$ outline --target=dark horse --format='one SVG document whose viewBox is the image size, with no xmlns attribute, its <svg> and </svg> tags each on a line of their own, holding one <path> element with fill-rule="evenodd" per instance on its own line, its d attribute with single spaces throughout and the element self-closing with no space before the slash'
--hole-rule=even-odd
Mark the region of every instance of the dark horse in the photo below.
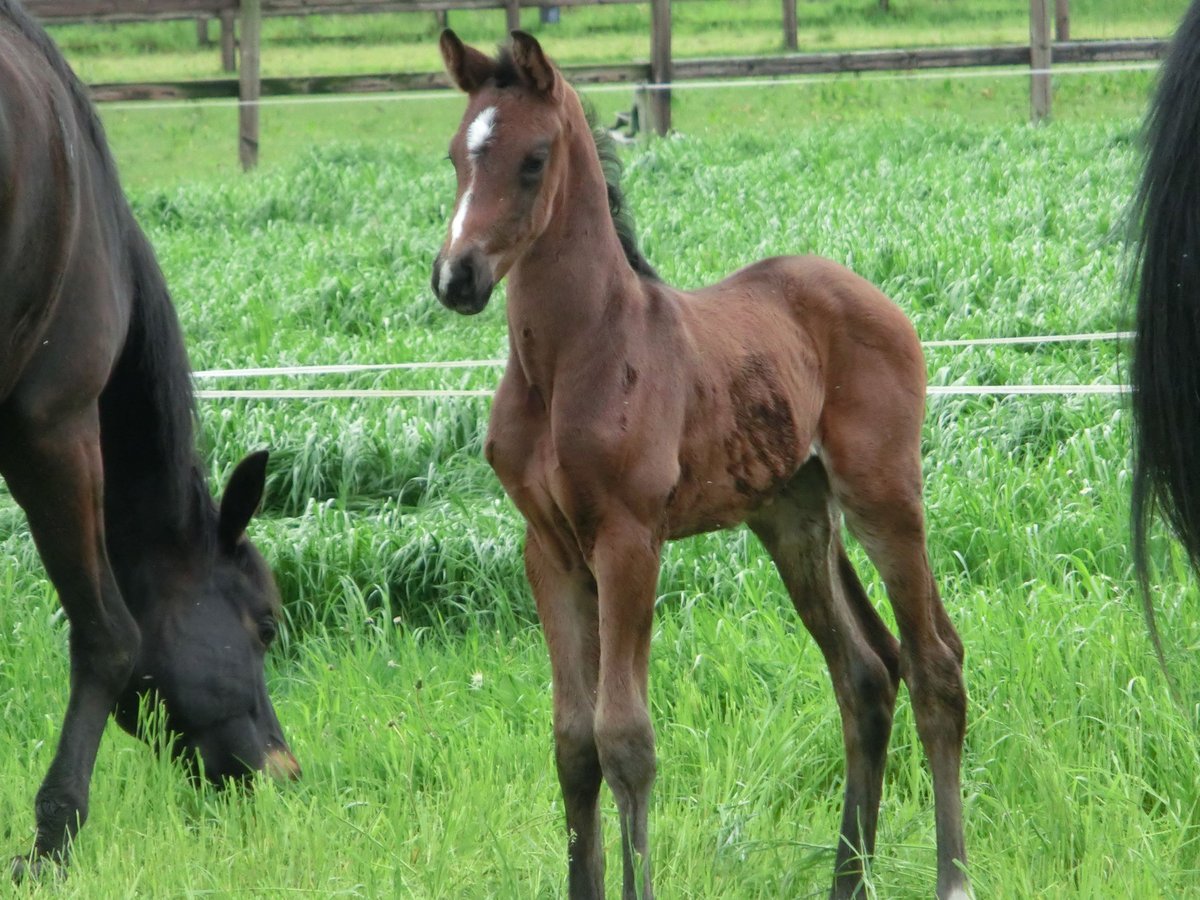
<svg viewBox="0 0 1200 900">
<path fill-rule="evenodd" d="M 27 516 L 32 534 L 70 623 L 70 695 L 59 744 L 36 800 L 37 833 L 31 862 L 62 857 L 87 814 L 89 785 L 101 736 L 110 712 L 125 729 L 139 733 L 139 706 L 149 695 L 162 701 L 175 751 L 218 783 L 264 768 L 290 776 L 298 773 L 265 688 L 264 655 L 276 631 L 279 600 L 269 569 L 243 533 L 263 493 L 266 453 L 253 454 L 236 467 L 219 508 L 214 505 L 194 449 L 194 403 L 188 358 L 161 270 L 123 195 L 100 123 L 83 87 L 48 36 L 14 0 L 0 0 L 0 472 Z"/>
<path fill-rule="evenodd" d="M 1132 507 L 1134 557 L 1151 630 L 1158 645 L 1149 598 L 1146 541 L 1151 513 L 1159 508 L 1187 551 L 1194 567 L 1200 570 L 1200 0 L 1193 0 L 1177 31 L 1165 61 L 1147 121 L 1147 156 L 1136 204 L 1141 221 L 1135 341 L 1131 373 L 1134 426 L 1134 467 Z"/>
<path fill-rule="evenodd" d="M 486 450 L 489 461 L 527 522 L 525 565 L 552 661 L 555 751 L 569 834 L 569 886 L 571 898 L 599 898 L 604 888 L 598 793 L 603 777 L 620 808 L 624 897 L 651 897 L 647 810 L 657 762 L 647 700 L 647 667 L 662 542 L 746 522 L 771 554 L 795 606 L 825 656 L 842 716 L 847 768 L 844 809 L 832 893 L 846 898 L 863 892 L 864 861 L 873 851 L 885 762 L 899 680 L 907 683 L 935 785 L 939 897 L 967 897 L 959 770 L 966 712 L 961 643 L 942 605 L 929 567 L 925 539 L 920 451 L 926 380 L 918 337 L 902 312 L 871 284 L 828 259 L 783 257 L 755 263 L 713 286 L 686 293 L 663 284 L 638 251 L 619 208 L 619 189 L 607 181 L 595 138 L 577 96 L 530 35 L 514 31 L 511 46 L 493 60 L 445 31 L 440 48 L 450 77 L 469 96 L 465 116 L 449 147 L 459 183 L 455 214 L 433 270 L 433 290 L 444 305 L 466 315 L 483 310 L 497 281 L 506 276 L 510 358 L 494 399 Z M 897 642 L 871 604 L 842 546 L 842 514 L 883 576 L 901 633 Z"/>
</svg>

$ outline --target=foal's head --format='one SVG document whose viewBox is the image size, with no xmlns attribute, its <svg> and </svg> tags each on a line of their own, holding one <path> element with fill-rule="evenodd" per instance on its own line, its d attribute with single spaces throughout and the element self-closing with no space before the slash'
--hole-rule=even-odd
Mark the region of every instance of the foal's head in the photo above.
<svg viewBox="0 0 1200 900">
<path fill-rule="evenodd" d="M 486 305 L 494 286 L 543 233 L 549 223 L 567 171 L 567 145 L 573 126 L 583 119 L 578 102 L 533 36 L 514 30 L 511 43 L 496 60 L 465 44 L 449 29 L 441 35 L 440 48 L 447 71 L 456 85 L 470 96 L 466 113 L 450 145 L 449 156 L 457 175 L 457 200 L 447 239 L 435 259 L 432 284 L 435 295 L 446 307 L 464 314 L 478 314 Z"/>
<path fill-rule="evenodd" d="M 263 493 L 267 453 L 249 455 L 235 470 L 215 514 L 205 491 L 202 514 L 187 545 L 171 540 L 147 549 L 134 563 L 125 591 L 142 636 L 138 656 L 126 691 L 118 700 L 114 714 L 121 727 L 151 741 L 169 737 L 175 755 L 219 785 L 263 769 L 273 776 L 297 777 L 300 769 L 287 744 L 267 690 L 264 668 L 265 656 L 276 635 L 281 603 L 271 572 L 244 532 Z M 163 732 L 147 728 L 139 707 L 161 704 Z"/>
</svg>

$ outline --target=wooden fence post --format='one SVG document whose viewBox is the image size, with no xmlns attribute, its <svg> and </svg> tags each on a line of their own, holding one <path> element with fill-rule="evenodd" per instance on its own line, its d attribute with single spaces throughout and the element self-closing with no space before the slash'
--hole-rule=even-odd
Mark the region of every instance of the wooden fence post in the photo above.
<svg viewBox="0 0 1200 900">
<path fill-rule="evenodd" d="M 507 0 L 505 5 L 506 13 L 506 30 L 509 32 L 520 28 L 520 5 L 519 0 Z"/>
<path fill-rule="evenodd" d="M 1055 5 L 1055 31 L 1056 41 L 1065 42 L 1070 40 L 1070 32 L 1069 21 L 1070 17 L 1069 6 L 1069 0 L 1056 0 Z"/>
<path fill-rule="evenodd" d="M 658 135 L 665 136 L 671 128 L 671 91 L 669 86 L 672 78 L 671 43 L 671 15 L 670 0 L 651 0 L 651 43 L 650 76 L 652 84 L 664 86 L 652 89 L 650 108 L 653 128 Z"/>
<path fill-rule="evenodd" d="M 785 49 L 793 51 L 798 50 L 798 31 L 797 0 L 783 0 L 783 22 Z"/>
<path fill-rule="evenodd" d="M 239 157 L 243 170 L 249 170 L 255 167 L 258 160 L 259 132 L 260 62 L 261 25 L 261 0 L 241 0 L 241 13 L 239 93 Z"/>
<path fill-rule="evenodd" d="M 232 72 L 236 70 L 236 52 L 235 15 L 233 11 L 227 10 L 221 12 L 219 16 L 220 30 L 220 46 L 223 72 Z"/>
<path fill-rule="evenodd" d="M 1051 112 L 1051 86 L 1049 70 L 1051 63 L 1051 47 L 1049 29 L 1047 0 L 1030 0 L 1030 20 L 1031 80 L 1030 84 L 1031 108 L 1031 120 L 1035 123 L 1039 123 L 1048 118 Z"/>
</svg>

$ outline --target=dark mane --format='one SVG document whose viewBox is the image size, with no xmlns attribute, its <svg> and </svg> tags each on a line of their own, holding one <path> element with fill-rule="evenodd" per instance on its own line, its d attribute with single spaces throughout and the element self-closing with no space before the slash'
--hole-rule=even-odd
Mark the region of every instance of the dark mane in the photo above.
<svg viewBox="0 0 1200 900">
<path fill-rule="evenodd" d="M 180 328 L 164 277 L 154 255 L 125 198 L 103 128 L 87 90 L 43 28 L 17 1 L 0 0 L 0 16 L 8 20 L 44 57 L 70 95 L 75 122 L 88 150 L 79 164 L 91 167 L 89 200 L 102 218 L 116 224 L 109 246 L 113 249 L 117 271 L 125 271 L 132 294 L 132 319 L 121 356 L 100 398 L 102 444 L 106 478 L 144 482 L 147 470 L 158 474 L 156 506 L 170 511 L 175 521 L 167 523 L 194 533 L 197 517 L 212 517 L 214 508 L 194 450 L 196 410 L 189 365 Z"/>
<path fill-rule="evenodd" d="M 594 108 L 580 97 L 600 161 L 607 189 L 608 203 L 612 220 L 626 258 L 633 270 L 641 276 L 656 281 L 661 280 L 657 272 L 642 254 L 637 244 L 636 231 L 632 215 L 626 205 L 620 183 L 622 171 L 622 163 L 618 155 L 616 142 L 606 128 L 599 123 Z M 509 47 L 503 45 L 498 51 L 495 70 L 492 75 L 496 87 L 502 89 L 516 85 L 520 78 Z"/>
<path fill-rule="evenodd" d="M 617 152 L 616 142 L 608 130 L 598 122 L 594 108 L 585 102 L 584 109 L 604 174 L 611 217 L 626 258 L 635 272 L 644 277 L 656 281 L 661 280 L 657 272 L 645 258 L 638 247 L 634 220 L 626 204 L 620 183 L 623 166 Z"/>
<path fill-rule="evenodd" d="M 501 89 L 514 86 L 519 82 L 518 70 L 513 59 L 510 47 L 501 45 L 498 49 L 495 69 L 491 75 L 497 87 Z"/>
</svg>

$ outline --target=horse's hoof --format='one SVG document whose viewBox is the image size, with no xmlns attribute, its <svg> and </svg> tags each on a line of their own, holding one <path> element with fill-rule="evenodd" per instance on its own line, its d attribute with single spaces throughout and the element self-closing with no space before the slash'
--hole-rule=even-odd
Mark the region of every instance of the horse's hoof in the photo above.
<svg viewBox="0 0 1200 900">
<path fill-rule="evenodd" d="M 47 881 L 64 877 L 66 873 L 65 867 L 61 861 L 46 855 L 14 856 L 11 866 L 11 876 L 15 883 Z"/>
</svg>

